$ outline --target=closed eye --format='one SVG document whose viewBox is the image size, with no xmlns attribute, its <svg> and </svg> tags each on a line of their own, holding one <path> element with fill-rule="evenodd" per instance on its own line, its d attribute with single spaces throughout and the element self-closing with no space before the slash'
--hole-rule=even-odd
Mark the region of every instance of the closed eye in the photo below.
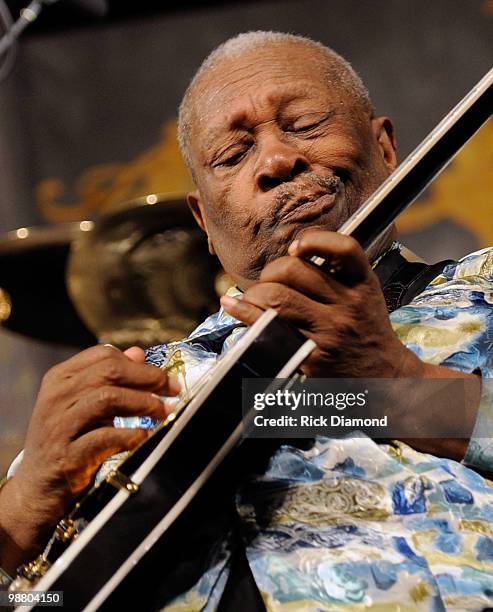
<svg viewBox="0 0 493 612">
<path fill-rule="evenodd" d="M 248 151 L 248 147 L 244 146 L 243 147 L 230 149 L 225 152 L 221 155 L 218 158 L 212 165 L 214 167 L 233 166 L 240 162 L 241 160 Z"/>
<path fill-rule="evenodd" d="M 309 131 L 314 129 L 320 125 L 320 123 L 319 122 L 308 125 L 300 126 L 295 126 L 288 129 L 285 131 L 289 131 L 297 133 L 309 132 Z"/>
<path fill-rule="evenodd" d="M 328 113 L 312 113 L 299 117 L 294 121 L 290 122 L 285 128 L 285 132 L 300 133 L 309 133 L 321 127 L 327 123 L 329 119 L 331 119 L 335 112 L 330 112 Z"/>
</svg>

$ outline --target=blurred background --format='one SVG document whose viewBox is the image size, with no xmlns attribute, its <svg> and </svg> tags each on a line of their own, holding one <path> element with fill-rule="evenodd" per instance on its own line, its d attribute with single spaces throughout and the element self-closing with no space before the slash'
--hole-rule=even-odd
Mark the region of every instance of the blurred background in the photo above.
<svg viewBox="0 0 493 612">
<path fill-rule="evenodd" d="M 270 29 L 300 33 L 327 43 L 348 59 L 366 82 L 378 112 L 394 118 L 401 161 L 492 65 L 493 52 L 493 0 L 288 0 L 175 2 L 104 0 L 61 0 L 46 4 L 38 19 L 0 61 L 0 236 L 0 277 L 15 273 L 27 296 L 27 310 L 45 325 L 46 337 L 50 337 L 50 326 L 61 326 L 48 342 L 0 328 L 0 475 L 21 447 L 41 377 L 50 366 L 74 353 L 78 347 L 63 345 L 63 315 L 50 317 L 53 270 L 64 266 L 70 239 L 101 216 L 118 210 L 123 203 L 154 193 L 169 194 L 175 203 L 193 185 L 182 162 L 175 139 L 176 110 L 188 82 L 203 58 L 219 43 L 243 30 Z M 429 261 L 460 256 L 493 243 L 493 127 L 491 118 L 399 222 L 403 242 Z M 41 240 L 61 244 L 62 254 L 25 260 L 20 269 L 17 240 L 37 234 L 29 229 L 62 224 L 63 232 Z M 16 19 L 27 1 L 0 0 L 2 20 Z"/>
</svg>

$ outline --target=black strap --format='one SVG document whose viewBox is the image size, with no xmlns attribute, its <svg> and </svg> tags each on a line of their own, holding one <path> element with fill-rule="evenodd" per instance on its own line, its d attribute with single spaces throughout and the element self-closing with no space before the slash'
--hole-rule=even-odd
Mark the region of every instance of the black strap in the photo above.
<svg viewBox="0 0 493 612">
<path fill-rule="evenodd" d="M 230 560 L 230 573 L 216 612 L 265 612 L 266 608 L 261 595 L 254 578 L 245 553 L 245 548 L 237 529 L 234 537 L 236 540 L 236 545 Z"/>
<path fill-rule="evenodd" d="M 379 278 L 389 314 L 399 308 L 408 304 L 425 289 L 428 284 L 441 273 L 448 264 L 454 263 L 454 260 L 446 260 L 430 265 L 424 263 L 407 261 L 398 250 L 393 250 L 385 254 L 374 270 Z"/>
</svg>

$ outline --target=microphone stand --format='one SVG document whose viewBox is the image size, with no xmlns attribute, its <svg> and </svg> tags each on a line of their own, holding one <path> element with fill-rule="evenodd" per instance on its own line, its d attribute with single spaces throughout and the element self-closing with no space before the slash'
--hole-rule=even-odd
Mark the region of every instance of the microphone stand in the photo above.
<svg viewBox="0 0 493 612">
<path fill-rule="evenodd" d="M 21 10 L 19 18 L 14 22 L 0 40 L 0 56 L 8 50 L 18 38 L 25 28 L 36 20 L 40 13 L 45 0 L 32 0 L 28 6 Z"/>
</svg>

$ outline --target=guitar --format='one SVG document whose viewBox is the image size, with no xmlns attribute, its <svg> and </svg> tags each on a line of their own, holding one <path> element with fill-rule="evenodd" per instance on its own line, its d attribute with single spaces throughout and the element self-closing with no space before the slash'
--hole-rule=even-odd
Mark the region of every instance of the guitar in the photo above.
<svg viewBox="0 0 493 612">
<path fill-rule="evenodd" d="M 35 561 L 22 568 L 21 577 L 12 584 L 14 588 L 35 586 L 37 592 L 63 591 L 65 609 L 92 611 L 108 605 L 129 576 L 154 576 L 153 571 L 140 569 L 156 544 L 170 555 L 186 525 L 185 517 L 191 512 L 200 513 L 200 506 L 218 481 L 227 488 L 234 486 L 244 472 L 246 456 L 240 443 L 245 422 L 236 407 L 241 404 L 240 380 L 245 377 L 277 378 L 271 385 L 291 384 L 299 375 L 298 368 L 314 348 L 315 344 L 279 318 L 273 310 L 265 312 L 245 334 L 194 387 L 190 394 L 155 432 L 100 484 L 93 487 L 76 505 L 72 512 L 58 525 L 50 548 Z M 367 249 L 378 237 L 417 196 L 458 150 L 491 115 L 493 107 L 493 70 L 488 73 L 350 219 L 339 229 L 340 233 L 353 236 Z M 28 602 L 17 610 L 32 610 L 39 605 Z M 312 258 L 313 265 L 323 265 L 323 258 Z M 87 526 L 79 533 L 76 527 L 82 523 Z"/>
</svg>

